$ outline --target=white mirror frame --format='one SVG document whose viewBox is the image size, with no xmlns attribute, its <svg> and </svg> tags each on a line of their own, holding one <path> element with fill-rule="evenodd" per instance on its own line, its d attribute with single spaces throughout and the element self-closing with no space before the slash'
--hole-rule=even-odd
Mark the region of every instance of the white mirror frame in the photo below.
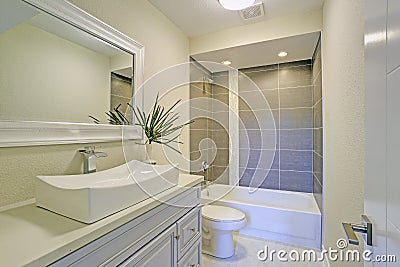
<svg viewBox="0 0 400 267">
<path fill-rule="evenodd" d="M 140 127 L 136 126 L 127 126 L 101 125 L 82 123 L 52 122 L 16 121 L 0 121 L 0 147 L 32 146 L 39 145 L 49 145 L 83 143 L 112 142 L 117 141 L 135 139 L 142 139 L 142 131 Z M 65 0 L 18 0 L 25 2 L 82 30 L 133 55 L 134 77 L 134 89 L 137 90 L 143 84 L 144 78 L 144 46 L 69 2 Z M 143 92 L 135 93 L 134 104 L 140 108 L 143 108 Z"/>
</svg>

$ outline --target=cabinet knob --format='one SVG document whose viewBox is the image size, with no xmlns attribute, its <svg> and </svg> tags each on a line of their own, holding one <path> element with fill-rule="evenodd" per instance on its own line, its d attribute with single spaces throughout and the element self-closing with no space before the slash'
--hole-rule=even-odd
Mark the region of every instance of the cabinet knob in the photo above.
<svg viewBox="0 0 400 267">
<path fill-rule="evenodd" d="M 189 229 L 193 232 L 196 232 L 196 228 L 191 228 Z"/>
</svg>

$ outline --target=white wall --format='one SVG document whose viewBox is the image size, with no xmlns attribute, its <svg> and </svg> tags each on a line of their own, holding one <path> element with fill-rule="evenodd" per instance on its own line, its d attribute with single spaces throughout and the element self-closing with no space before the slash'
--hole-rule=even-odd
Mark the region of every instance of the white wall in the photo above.
<svg viewBox="0 0 400 267">
<path fill-rule="evenodd" d="M 197 37 L 192 38 L 190 41 L 190 52 L 192 55 L 205 52 L 232 47 L 271 40 L 296 35 L 320 31 L 322 28 L 322 10 L 318 10 L 310 12 L 295 14 L 288 16 L 280 17 L 252 24 L 231 28 Z"/>
<path fill-rule="evenodd" d="M 189 58 L 189 38 L 167 18 L 146 0 L 121 0 L 117 1 L 101 0 L 70 0 L 75 4 L 131 37 L 141 43 L 145 46 L 145 79 L 149 79 L 153 75 L 164 69 L 180 63 L 188 62 Z M 164 97 L 162 104 L 168 106 L 180 98 L 184 101 L 189 100 L 189 87 L 182 87 L 179 91 L 178 98 L 176 92 Z M 185 127 L 182 133 L 181 140 L 184 144 L 180 147 L 185 158 L 189 158 L 190 149 L 189 148 L 189 127 Z M 168 163 L 160 146 L 155 144 L 153 148 L 154 159 L 161 164 Z M 145 93 L 145 106 L 151 106 L 154 102 L 154 94 L 149 93 L 147 98 Z M 185 107 L 182 111 L 183 115 L 189 114 L 189 109 Z M 158 88 L 150 88 L 154 93 Z"/>
<path fill-rule="evenodd" d="M 166 67 L 189 60 L 189 40 L 176 26 L 145 0 L 122 0 L 118 1 L 100 0 L 75 0 L 73 2 L 133 38 L 144 44 L 146 48 L 145 63 L 145 76 L 148 77 Z M 82 166 L 81 155 L 76 151 L 84 145 L 64 145 L 60 146 L 52 146 L 17 148 L 0 148 L 0 207 L 5 205 L 32 198 L 34 194 L 34 176 L 39 175 L 72 174 L 81 172 Z M 101 146 L 101 151 L 107 152 L 109 156 L 98 160 L 98 169 L 105 169 L 125 163 L 121 143 L 109 143 L 107 144 L 96 144 Z M 132 154 L 139 159 L 143 156 L 143 148 L 136 145 L 132 142 Z M 189 147 L 188 140 L 184 140 L 186 146 Z M 186 96 L 189 97 L 189 91 Z"/>
<path fill-rule="evenodd" d="M 1 101 L 0 112 L 0 120 L 59 121 L 92 123 L 92 120 L 87 116 L 90 114 L 106 122 L 104 112 L 110 109 L 110 57 L 93 51 L 35 27 L 25 23 L 17 26 L 0 35 L 0 57 L 2 62 L 0 69 L 2 76 L 0 87 L 0 97 Z"/>
<path fill-rule="evenodd" d="M 360 222 L 360 217 L 363 212 L 364 186 L 364 166 L 365 150 L 364 145 L 365 141 L 364 132 L 364 51 L 363 40 L 364 18 L 364 0 L 326 0 L 323 10 L 322 53 L 323 75 L 323 85 L 324 147 L 323 151 L 324 163 L 324 181 L 323 188 L 324 216 L 323 243 L 325 247 L 336 248 L 336 241 L 345 236 L 342 227 L 341 222 Z M 343 266 L 343 263 L 330 263 L 334 266 Z"/>
</svg>

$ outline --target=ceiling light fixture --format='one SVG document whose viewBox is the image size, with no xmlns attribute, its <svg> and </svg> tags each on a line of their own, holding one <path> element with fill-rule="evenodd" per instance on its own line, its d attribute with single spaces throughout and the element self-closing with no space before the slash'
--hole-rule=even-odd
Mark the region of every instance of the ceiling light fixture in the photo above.
<svg viewBox="0 0 400 267">
<path fill-rule="evenodd" d="M 232 64 L 232 62 L 228 60 L 225 60 L 221 62 L 222 64 L 228 66 Z"/>
<path fill-rule="evenodd" d="M 220 62 L 226 66 L 230 66 L 228 65 L 232 64 L 232 62 L 228 60 L 223 60 L 225 61 Z"/>
<path fill-rule="evenodd" d="M 241 10 L 249 7 L 253 5 L 255 1 L 256 0 L 219 0 L 219 2 L 223 8 L 227 9 L 228 10 Z"/>
<path fill-rule="evenodd" d="M 284 57 L 288 55 L 288 53 L 284 51 L 281 52 L 277 55 L 280 57 Z"/>
</svg>

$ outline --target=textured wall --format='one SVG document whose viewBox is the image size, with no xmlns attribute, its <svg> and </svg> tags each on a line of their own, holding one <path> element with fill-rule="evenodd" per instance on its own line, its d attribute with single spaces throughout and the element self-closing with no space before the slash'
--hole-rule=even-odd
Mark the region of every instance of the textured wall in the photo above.
<svg viewBox="0 0 400 267">
<path fill-rule="evenodd" d="M 261 186 L 263 188 L 308 192 L 313 192 L 312 169 L 312 130 L 313 126 L 312 101 L 312 90 L 311 81 L 312 69 L 311 60 L 293 62 L 246 69 L 240 70 L 249 77 L 261 90 L 269 105 L 261 109 L 253 110 L 241 100 L 239 106 L 239 114 L 244 123 L 245 128 L 240 131 L 240 173 L 243 173 L 240 184 L 247 187 L 252 179 L 261 180 L 266 177 Z M 269 133 L 275 129 L 258 129 L 256 117 L 258 112 L 271 112 L 274 116 L 277 133 L 276 146 L 271 145 L 271 140 L 265 140 L 264 136 L 270 139 L 274 137 Z M 239 96 L 245 97 L 250 106 L 260 100 L 257 96 L 246 87 L 239 86 Z M 275 157 L 271 166 L 264 156 L 275 153 Z M 249 144 L 245 138 L 247 134 L 249 138 Z"/>
<path fill-rule="evenodd" d="M 336 247 L 337 240 L 344 237 L 341 223 L 345 221 L 354 222 L 360 222 L 360 216 L 363 212 L 364 188 L 365 137 L 364 128 L 364 48 L 363 40 L 364 26 L 364 0 L 326 0 L 323 9 L 322 54 L 323 83 L 324 149 L 323 153 L 324 163 L 323 174 L 324 178 L 323 187 L 324 212 L 323 243 L 325 247 Z M 332 262 L 331 266 L 344 266 L 339 263 Z"/>
</svg>

